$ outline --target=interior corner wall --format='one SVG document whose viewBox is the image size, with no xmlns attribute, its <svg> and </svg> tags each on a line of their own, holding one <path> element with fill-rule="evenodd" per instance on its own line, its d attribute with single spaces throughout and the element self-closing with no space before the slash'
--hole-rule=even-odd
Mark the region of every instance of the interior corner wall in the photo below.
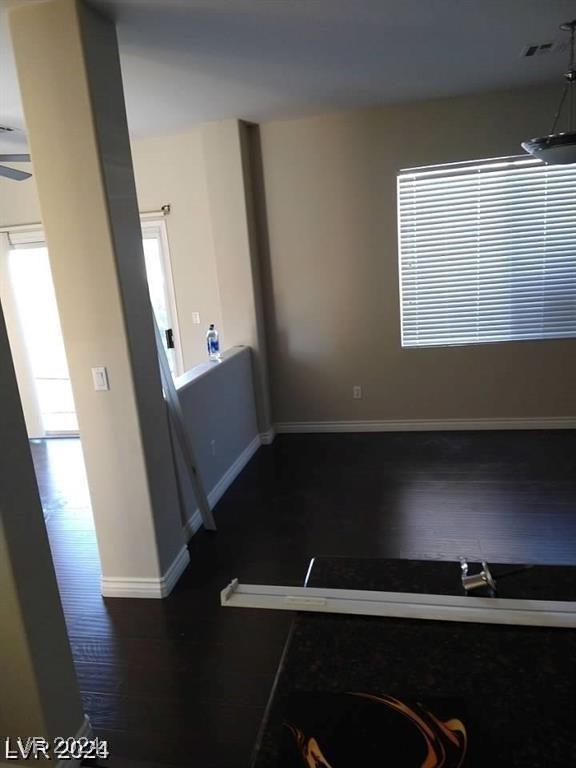
<svg viewBox="0 0 576 768">
<path fill-rule="evenodd" d="M 401 168 L 521 154 L 520 141 L 547 132 L 557 101 L 557 87 L 540 88 L 476 95 L 288 121 L 263 123 L 260 127 L 262 157 L 270 255 L 266 285 L 274 415 L 277 422 L 563 417 L 576 415 L 576 340 L 497 343 L 453 348 L 401 349 L 396 208 L 396 175 Z M 352 386 L 362 385 L 364 399 L 352 400 Z"/>
<path fill-rule="evenodd" d="M 263 261 L 266 255 L 268 246 L 263 227 L 266 223 L 260 220 L 264 213 L 260 205 L 258 186 L 260 182 L 258 164 L 260 160 L 259 129 L 257 125 L 240 121 L 240 140 L 244 181 L 245 210 L 252 277 L 252 299 L 256 322 L 256 330 L 257 344 L 252 349 L 254 363 L 254 386 L 261 433 L 267 432 L 272 428 L 273 422 L 270 393 L 269 370 L 269 341 L 266 322 L 265 302 L 263 288 Z"/>
<path fill-rule="evenodd" d="M 251 346 L 254 356 L 254 383 L 259 429 L 263 433 L 271 429 L 266 341 L 264 332 L 255 211 L 253 204 L 247 125 L 239 120 L 225 120 L 203 124 L 202 131 L 209 204 L 219 289 L 224 347 L 240 345 Z"/>
</svg>

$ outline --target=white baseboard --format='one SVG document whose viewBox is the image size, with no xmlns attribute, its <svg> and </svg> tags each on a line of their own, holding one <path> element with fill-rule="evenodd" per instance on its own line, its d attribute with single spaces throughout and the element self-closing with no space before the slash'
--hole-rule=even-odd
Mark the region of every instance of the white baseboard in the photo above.
<svg viewBox="0 0 576 768">
<path fill-rule="evenodd" d="M 256 435 L 253 439 L 237 458 L 229 467 L 217 483 L 208 494 L 208 501 L 211 509 L 213 509 L 229 487 L 251 459 L 261 445 L 261 435 Z M 198 508 L 184 525 L 184 533 L 187 540 L 202 526 L 202 520 Z"/>
<path fill-rule="evenodd" d="M 129 578 L 115 577 L 101 577 L 101 592 L 104 597 L 145 598 L 161 599 L 169 595 L 175 585 L 188 564 L 190 559 L 187 547 L 183 545 L 181 549 L 163 576 L 158 578 L 146 577 L 133 577 Z"/>
<path fill-rule="evenodd" d="M 197 508 L 190 518 L 186 522 L 183 526 L 183 530 L 186 541 L 189 541 L 192 536 L 202 527 L 203 523 L 200 512 Z"/>
<path fill-rule="evenodd" d="M 285 422 L 276 424 L 276 432 L 281 433 L 334 433 L 408 431 L 463 431 L 486 430 L 532 430 L 555 429 L 576 429 L 576 417 L 536 417 L 528 418 L 455 419 L 435 420 L 380 420 L 346 421 L 296 422 Z"/>
<path fill-rule="evenodd" d="M 260 434 L 260 440 L 262 445 L 270 445 L 273 443 L 276 436 L 276 430 L 275 426 L 271 426 L 269 430 Z"/>
<path fill-rule="evenodd" d="M 208 494 L 208 499 L 211 509 L 215 506 L 236 478 L 254 455 L 260 446 L 260 436 L 256 435 L 232 464 L 217 483 Z"/>
</svg>

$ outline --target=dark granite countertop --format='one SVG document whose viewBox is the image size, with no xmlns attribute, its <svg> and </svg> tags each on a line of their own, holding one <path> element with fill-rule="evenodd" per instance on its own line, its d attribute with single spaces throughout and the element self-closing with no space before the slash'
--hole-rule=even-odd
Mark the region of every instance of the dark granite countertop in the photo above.
<svg viewBox="0 0 576 768">
<path fill-rule="evenodd" d="M 296 614 L 255 752 L 253 768 L 277 768 L 286 710 L 297 692 L 360 693 L 394 697 L 403 701 L 455 701 L 470 736 L 465 766 L 497 768 L 563 768 L 576 765 L 576 630 L 304 613 Z M 306 586 L 463 595 L 460 585 L 460 564 L 446 562 L 321 558 L 314 561 L 307 578 Z M 494 565 L 499 597 L 557 600 L 576 600 L 576 568 L 541 566 L 523 569 L 517 565 Z M 362 768 L 345 764 L 330 768 Z"/>
</svg>

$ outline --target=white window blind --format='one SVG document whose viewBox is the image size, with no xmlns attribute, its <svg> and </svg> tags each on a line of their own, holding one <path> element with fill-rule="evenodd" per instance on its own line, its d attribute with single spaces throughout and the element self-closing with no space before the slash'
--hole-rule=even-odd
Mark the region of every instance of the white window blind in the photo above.
<svg viewBox="0 0 576 768">
<path fill-rule="evenodd" d="M 398 175 L 399 260 L 402 325 L 402 347 L 441 346 L 515 340 L 576 337 L 576 165 L 548 166 L 532 158 L 503 159 L 405 170 Z"/>
</svg>

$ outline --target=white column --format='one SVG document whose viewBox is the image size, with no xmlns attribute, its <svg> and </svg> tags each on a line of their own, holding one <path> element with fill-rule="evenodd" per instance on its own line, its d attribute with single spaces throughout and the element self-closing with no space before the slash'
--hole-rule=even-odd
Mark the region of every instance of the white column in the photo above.
<svg viewBox="0 0 576 768">
<path fill-rule="evenodd" d="M 160 597 L 167 593 L 189 560 L 182 533 L 177 487 L 153 331 L 153 318 L 148 294 L 116 36 L 114 25 L 78 0 L 50 0 L 44 3 L 20 6 L 10 10 L 10 25 L 35 175 L 77 411 L 102 566 L 104 595 Z M 94 391 L 91 368 L 107 367 L 110 391 Z"/>
</svg>

